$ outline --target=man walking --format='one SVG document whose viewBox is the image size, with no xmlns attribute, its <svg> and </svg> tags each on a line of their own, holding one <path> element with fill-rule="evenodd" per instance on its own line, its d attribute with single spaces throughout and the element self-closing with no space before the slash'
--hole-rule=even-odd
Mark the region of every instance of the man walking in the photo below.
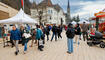
<svg viewBox="0 0 105 60">
<path fill-rule="evenodd" d="M 58 34 L 58 38 L 62 38 L 61 34 L 62 32 L 62 28 L 59 24 L 57 32 Z"/>
<path fill-rule="evenodd" d="M 71 22 L 68 26 L 68 28 L 66 32 L 67 40 L 68 49 L 67 53 L 71 54 L 72 52 L 73 54 L 73 40 L 75 33 L 75 29 L 73 28 Z"/>
<path fill-rule="evenodd" d="M 16 48 L 16 50 L 15 54 L 18 55 L 19 50 L 18 47 L 18 43 L 21 37 L 20 31 L 15 27 L 17 26 L 13 26 L 12 28 L 13 30 L 11 32 L 11 36 L 10 36 L 13 41 Z"/>
<path fill-rule="evenodd" d="M 88 39 L 88 32 L 87 34 L 88 28 L 88 24 L 87 26 L 85 22 L 83 22 L 83 24 L 81 28 L 82 28 L 82 30 L 84 42 L 87 37 Z M 85 36 L 86 34 L 86 37 Z"/>
<path fill-rule="evenodd" d="M 47 41 L 49 40 L 50 29 L 48 25 L 47 25 L 46 29 Z"/>
<path fill-rule="evenodd" d="M 53 36 L 52 34 L 51 42 L 53 39 L 55 35 L 55 41 L 57 41 L 57 27 L 55 23 L 54 26 L 52 28 Z"/>
</svg>

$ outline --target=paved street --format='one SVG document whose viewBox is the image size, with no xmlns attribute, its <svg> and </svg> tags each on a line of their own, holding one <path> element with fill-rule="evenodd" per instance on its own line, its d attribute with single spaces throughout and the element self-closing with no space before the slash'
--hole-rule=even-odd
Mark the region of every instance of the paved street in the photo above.
<svg viewBox="0 0 105 60">
<path fill-rule="evenodd" d="M 81 41 L 80 40 L 80 44 L 79 46 L 76 44 L 74 44 L 74 53 L 72 54 L 65 53 L 67 52 L 67 42 L 66 37 L 64 31 L 63 33 L 63 39 L 58 39 L 58 40 L 57 42 L 53 41 L 53 42 L 48 41 L 48 42 L 46 41 L 45 47 L 43 52 L 41 52 L 37 50 L 37 46 L 35 44 L 34 47 L 29 47 L 30 43 L 29 41 L 28 46 L 28 50 L 26 54 L 23 54 L 23 48 L 20 44 L 19 47 L 20 50 L 19 55 L 15 56 L 15 54 L 14 56 L 15 48 L 8 47 L 4 48 L 3 49 L 3 44 L 0 44 L 0 60 L 105 60 L 105 49 L 103 49 L 97 46 L 90 47 L 85 43 L 87 42 Z"/>
</svg>

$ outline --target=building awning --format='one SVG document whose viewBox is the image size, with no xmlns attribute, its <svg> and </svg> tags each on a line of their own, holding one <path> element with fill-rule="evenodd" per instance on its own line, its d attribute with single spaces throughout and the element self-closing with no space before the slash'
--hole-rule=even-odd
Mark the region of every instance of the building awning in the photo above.
<svg viewBox="0 0 105 60">
<path fill-rule="evenodd" d="M 105 15 L 99 15 L 95 17 L 100 18 L 105 17 Z"/>
</svg>

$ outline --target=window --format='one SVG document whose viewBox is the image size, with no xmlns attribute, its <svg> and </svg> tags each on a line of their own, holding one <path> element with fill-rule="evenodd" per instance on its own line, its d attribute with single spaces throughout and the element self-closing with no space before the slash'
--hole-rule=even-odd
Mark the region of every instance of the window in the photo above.
<svg viewBox="0 0 105 60">
<path fill-rule="evenodd" d="M 49 15 L 50 14 L 50 10 L 48 10 Z"/>
<path fill-rule="evenodd" d="M 52 10 L 48 10 L 48 13 L 51 14 L 54 12 Z"/>
</svg>

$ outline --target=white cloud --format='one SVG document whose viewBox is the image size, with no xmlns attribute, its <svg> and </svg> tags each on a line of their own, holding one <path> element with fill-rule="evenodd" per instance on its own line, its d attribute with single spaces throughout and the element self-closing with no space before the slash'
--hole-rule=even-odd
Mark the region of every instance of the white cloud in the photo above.
<svg viewBox="0 0 105 60">
<path fill-rule="evenodd" d="M 101 11 L 105 8 L 105 1 L 98 1 L 94 2 L 82 2 L 78 4 L 83 5 L 83 7 L 77 10 L 76 13 L 73 13 L 72 16 L 80 15 L 81 18 L 85 18 L 89 17 L 87 18 L 94 16 L 94 13 Z"/>
</svg>

